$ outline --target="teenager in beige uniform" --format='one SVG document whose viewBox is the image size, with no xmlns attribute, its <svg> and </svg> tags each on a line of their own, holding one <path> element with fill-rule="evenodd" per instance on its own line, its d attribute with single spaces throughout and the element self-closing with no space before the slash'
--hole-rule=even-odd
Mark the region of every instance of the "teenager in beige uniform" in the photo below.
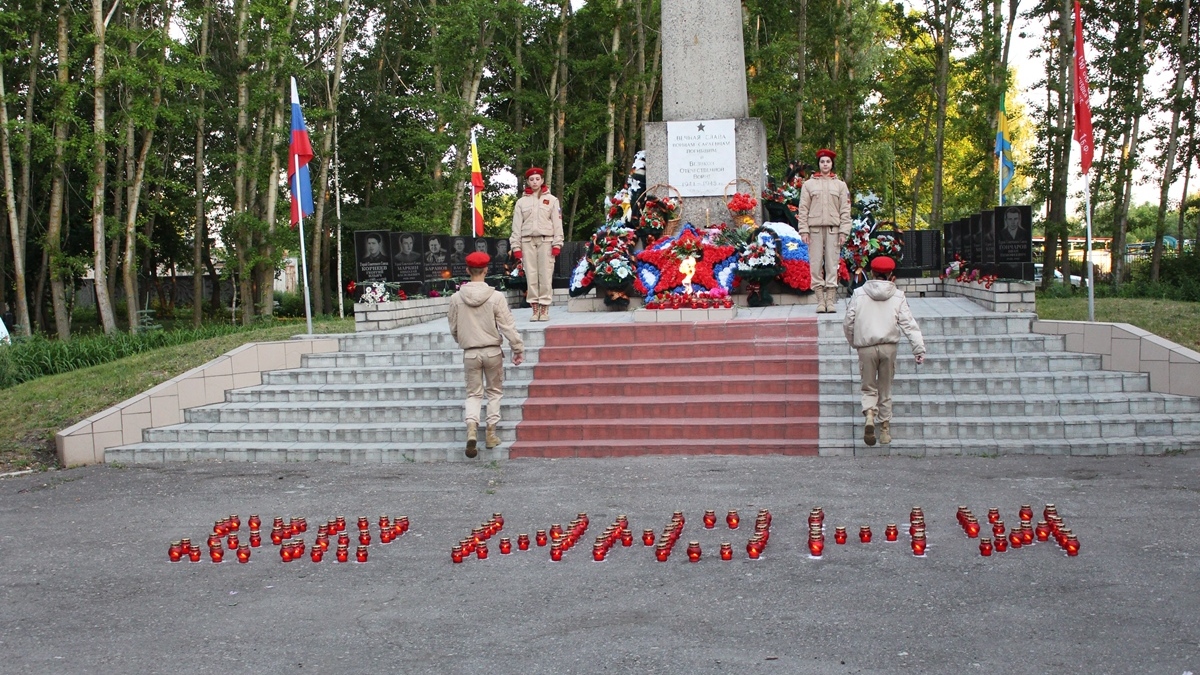
<svg viewBox="0 0 1200 675">
<path fill-rule="evenodd" d="M 527 283 L 527 300 L 533 309 L 532 321 L 548 321 L 549 308 L 552 302 L 552 282 L 555 258 L 559 255 L 564 240 L 560 201 L 550 193 L 544 184 L 544 170 L 533 166 L 525 173 L 527 185 L 524 195 L 518 200 L 514 209 L 512 229 L 510 240 L 513 257 L 523 262 Z"/>
<path fill-rule="evenodd" d="M 503 369 L 502 334 L 508 340 L 513 352 L 512 363 L 519 366 L 523 361 L 523 342 L 517 330 L 505 296 L 484 282 L 491 258 L 485 253 L 473 252 L 465 258 L 471 280 L 462 285 L 450 300 L 448 315 L 450 332 L 464 352 L 463 359 L 467 392 L 465 407 L 465 419 L 467 426 L 466 457 L 473 458 L 477 456 L 477 436 L 481 406 L 485 393 L 488 399 L 487 408 L 486 447 L 492 449 L 501 443 L 495 431 L 500 418 L 500 405 L 503 383 Z"/>
<path fill-rule="evenodd" d="M 903 292 L 897 289 L 890 276 L 895 268 L 895 261 L 891 257 L 881 256 L 871 260 L 872 279 L 856 290 L 847 305 L 843 328 L 847 339 L 858 351 L 862 398 L 862 408 L 865 418 L 864 441 L 869 447 L 876 444 L 875 425 L 877 421 L 880 426 L 879 442 L 886 444 L 891 442 L 890 425 L 892 414 L 892 400 L 891 387 L 894 376 L 898 342 L 902 331 L 911 344 L 916 363 L 920 366 L 924 362 L 925 349 L 923 337 L 913 316 Z"/>
<path fill-rule="evenodd" d="M 833 164 L 836 154 L 829 149 L 822 149 L 817 152 L 819 171 L 804 181 L 801 191 L 797 213 L 798 231 L 802 239 L 809 247 L 809 253 L 812 287 L 817 297 L 819 313 L 834 313 L 837 296 L 838 272 L 840 252 L 851 230 L 850 209 L 850 197 L 847 185 L 832 172 Z"/>
</svg>

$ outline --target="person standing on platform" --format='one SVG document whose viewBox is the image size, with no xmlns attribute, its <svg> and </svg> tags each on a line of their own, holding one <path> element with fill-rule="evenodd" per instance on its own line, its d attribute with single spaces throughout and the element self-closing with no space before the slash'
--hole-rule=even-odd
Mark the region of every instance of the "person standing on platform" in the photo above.
<svg viewBox="0 0 1200 675">
<path fill-rule="evenodd" d="M 875 425 L 880 427 L 879 442 L 887 444 L 891 443 L 890 424 L 892 417 L 892 399 L 891 388 L 894 377 L 898 343 L 902 332 L 911 344 L 916 363 L 920 365 L 924 362 L 925 348 L 922 334 L 912 314 L 904 293 L 897 289 L 891 275 L 895 269 L 895 261 L 890 257 L 878 256 L 869 263 L 873 278 L 854 292 L 847 305 L 843 326 L 846 338 L 857 351 L 861 378 L 862 411 L 865 418 L 864 441 L 869 447 L 876 444 Z"/>
<path fill-rule="evenodd" d="M 817 152 L 819 170 L 803 182 L 797 211 L 798 231 L 809 250 L 812 288 L 818 299 L 818 313 L 834 313 L 837 298 L 838 270 L 841 250 L 851 230 L 851 202 L 847 185 L 833 173 L 833 163 L 837 155 L 829 149 L 822 149 Z"/>
<path fill-rule="evenodd" d="M 510 238 L 512 256 L 523 263 L 527 282 L 527 300 L 533 310 L 532 321 L 549 321 L 548 312 L 553 299 L 552 284 L 555 257 L 559 256 L 564 240 L 560 201 L 549 192 L 544 183 L 544 170 L 533 166 L 525 174 L 527 186 L 524 195 L 518 200 L 514 209 L 512 231 Z"/>
<path fill-rule="evenodd" d="M 491 259 L 486 253 L 474 252 L 465 257 L 471 281 L 462 285 L 451 298 L 448 311 L 448 319 L 451 335 L 464 351 L 463 360 L 467 393 L 464 416 L 467 427 L 466 457 L 476 458 L 479 419 L 484 395 L 488 400 L 486 414 L 486 447 L 490 450 L 501 443 L 496 430 L 500 419 L 500 402 L 503 391 L 503 366 L 502 335 L 511 344 L 513 365 L 520 365 L 523 361 L 524 346 L 504 295 L 484 282 Z"/>
</svg>

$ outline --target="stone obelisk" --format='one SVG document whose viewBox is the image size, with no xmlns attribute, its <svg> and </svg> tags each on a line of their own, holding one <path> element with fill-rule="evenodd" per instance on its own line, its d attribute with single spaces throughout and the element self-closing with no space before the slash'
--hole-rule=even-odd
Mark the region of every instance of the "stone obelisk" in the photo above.
<svg viewBox="0 0 1200 675">
<path fill-rule="evenodd" d="M 751 182 L 757 200 L 766 180 L 766 135 L 761 119 L 749 118 L 741 5 L 739 0 L 661 0 L 663 122 L 648 123 L 645 128 L 647 185 L 670 184 L 684 195 L 684 219 L 702 228 L 707 222 L 732 222 L 723 198 L 728 182 L 738 177 Z M 748 192 L 750 187 L 742 181 L 738 190 Z"/>
</svg>

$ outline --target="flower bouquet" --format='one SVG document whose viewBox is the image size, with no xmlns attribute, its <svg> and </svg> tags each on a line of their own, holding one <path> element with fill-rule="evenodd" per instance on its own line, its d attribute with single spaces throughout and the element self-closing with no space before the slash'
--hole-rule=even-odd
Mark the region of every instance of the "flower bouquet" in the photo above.
<svg viewBox="0 0 1200 675">
<path fill-rule="evenodd" d="M 752 227 L 754 223 L 754 211 L 758 205 L 758 200 L 751 195 L 755 192 L 753 184 L 744 178 L 737 178 L 726 186 L 725 194 L 727 207 L 733 217 L 735 223 L 744 227 Z M 737 192 L 736 187 L 741 183 L 746 183 L 750 188 L 748 193 Z M 729 188 L 734 188 L 735 192 L 730 196 Z"/>
<path fill-rule="evenodd" d="M 680 222 L 682 209 L 682 197 L 678 194 L 678 190 L 670 185 L 660 184 L 653 186 L 643 193 L 640 199 L 641 205 L 639 223 L 637 234 L 649 245 L 665 234 L 673 234 L 678 228 Z M 664 197 L 655 196 L 654 191 L 664 187 L 669 193 Z M 671 195 L 669 191 L 674 191 L 676 195 Z"/>
<path fill-rule="evenodd" d="M 408 299 L 405 292 L 398 283 L 373 282 L 360 287 L 352 280 L 347 286 L 347 290 L 352 293 L 359 288 L 363 289 L 357 302 L 361 304 L 377 304 L 396 301 L 402 301 Z"/>
</svg>

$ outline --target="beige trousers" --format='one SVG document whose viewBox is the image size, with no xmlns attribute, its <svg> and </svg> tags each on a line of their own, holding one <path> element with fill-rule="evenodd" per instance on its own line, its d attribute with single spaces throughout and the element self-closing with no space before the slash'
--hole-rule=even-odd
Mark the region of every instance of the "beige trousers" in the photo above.
<svg viewBox="0 0 1200 675">
<path fill-rule="evenodd" d="M 539 236 L 521 239 L 522 258 L 527 282 L 527 300 L 529 304 L 551 305 L 553 297 L 552 284 L 554 265 L 554 258 L 552 254 L 551 236 Z"/>
<path fill-rule="evenodd" d="M 475 348 L 465 350 L 463 357 L 467 394 L 465 405 L 465 422 L 479 424 L 482 401 L 486 395 L 488 400 L 486 423 L 492 426 L 500 421 L 500 406 L 502 394 L 504 370 L 504 357 L 502 349 L 498 347 Z"/>
<path fill-rule="evenodd" d="M 809 254 L 811 275 L 812 279 L 811 284 L 814 290 L 821 288 L 836 289 L 838 282 L 837 275 L 839 264 L 840 250 L 838 246 L 838 228 L 834 226 L 817 226 L 810 228 Z"/>
<path fill-rule="evenodd" d="M 895 365 L 897 353 L 897 344 L 892 343 L 872 346 L 858 349 L 859 367 L 861 379 L 862 405 L 863 412 L 874 409 L 876 422 L 890 421 L 892 417 L 892 384 L 895 372 Z"/>
</svg>

